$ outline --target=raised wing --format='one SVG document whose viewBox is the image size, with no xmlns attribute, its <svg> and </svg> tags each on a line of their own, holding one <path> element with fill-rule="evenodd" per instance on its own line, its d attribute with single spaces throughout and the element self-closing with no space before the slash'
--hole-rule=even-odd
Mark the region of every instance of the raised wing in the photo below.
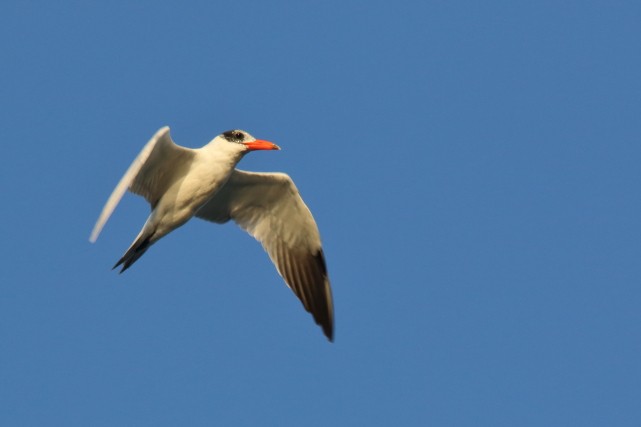
<svg viewBox="0 0 641 427">
<path fill-rule="evenodd" d="M 330 341 L 333 339 L 333 301 L 318 229 L 311 213 L 301 198 L 297 189 L 289 176 L 281 173 L 256 173 L 234 170 L 226 185 L 196 213 L 197 217 L 210 221 L 222 223 L 232 219 L 242 228 L 261 242 L 281 276 L 300 300 L 307 311 L 311 313 Z"/>
<path fill-rule="evenodd" d="M 151 205 L 153 209 L 160 198 L 166 191 L 174 180 L 186 170 L 194 155 L 194 151 L 177 145 L 171 140 L 169 127 L 163 127 L 153 136 L 134 160 L 110 196 L 101 213 L 94 227 L 90 237 L 90 242 L 95 242 L 105 224 L 124 194 L 128 189 L 134 193 L 143 196 Z"/>
</svg>

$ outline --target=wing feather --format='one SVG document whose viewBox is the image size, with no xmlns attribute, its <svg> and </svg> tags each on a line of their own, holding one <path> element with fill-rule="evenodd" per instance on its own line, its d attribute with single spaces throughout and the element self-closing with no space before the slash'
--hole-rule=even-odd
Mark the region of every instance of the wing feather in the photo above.
<svg viewBox="0 0 641 427">
<path fill-rule="evenodd" d="M 212 222 L 223 223 L 231 219 L 261 243 L 275 265 L 280 275 L 321 327 L 328 338 L 333 340 L 333 304 L 330 283 L 327 275 L 320 237 L 317 226 L 310 211 L 301 198 L 298 191 L 290 177 L 281 173 L 256 173 L 234 170 L 225 186 L 197 212 L 196 216 Z"/>
<path fill-rule="evenodd" d="M 153 209 L 160 198 L 175 179 L 176 175 L 184 172 L 184 166 L 188 165 L 194 155 L 194 151 L 190 149 L 176 145 L 171 139 L 169 127 L 163 127 L 151 138 L 131 164 L 113 191 L 105 205 L 91 233 L 90 241 L 95 242 L 105 224 L 128 189 L 134 193 L 143 196 L 151 205 Z"/>
</svg>

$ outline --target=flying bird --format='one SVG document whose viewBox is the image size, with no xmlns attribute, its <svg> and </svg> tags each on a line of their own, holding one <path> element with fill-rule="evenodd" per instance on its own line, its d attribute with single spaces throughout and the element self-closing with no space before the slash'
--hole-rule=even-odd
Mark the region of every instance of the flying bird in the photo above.
<svg viewBox="0 0 641 427">
<path fill-rule="evenodd" d="M 179 146 L 171 139 L 169 127 L 163 127 L 147 143 L 123 176 L 106 203 L 91 233 L 90 241 L 95 242 L 108 219 L 127 190 L 144 197 L 151 206 L 151 213 L 137 237 L 113 268 L 121 267 L 121 273 L 128 269 L 157 241 L 194 217 L 217 223 L 223 223 L 232 220 L 261 243 L 285 282 L 311 314 L 329 340 L 333 341 L 333 300 L 318 228 L 310 211 L 303 201 L 291 178 L 283 173 L 258 173 L 239 170 L 234 167 L 248 152 L 258 150 L 280 150 L 278 146 L 268 141 L 256 139 L 243 130 L 230 130 L 217 136 L 205 146 L 195 149 Z"/>
</svg>

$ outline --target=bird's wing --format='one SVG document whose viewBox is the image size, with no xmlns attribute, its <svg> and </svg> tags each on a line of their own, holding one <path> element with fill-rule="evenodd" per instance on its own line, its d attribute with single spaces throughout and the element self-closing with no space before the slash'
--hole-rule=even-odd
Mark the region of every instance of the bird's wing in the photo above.
<svg viewBox="0 0 641 427">
<path fill-rule="evenodd" d="M 95 242 L 102 229 L 127 189 L 144 197 L 151 205 L 153 209 L 158 201 L 178 175 L 184 172 L 194 156 L 194 150 L 176 145 L 171 139 L 168 127 L 163 127 L 153 136 L 134 160 L 108 199 L 94 227 L 90 237 L 90 242 Z"/>
<path fill-rule="evenodd" d="M 260 241 L 286 283 L 301 301 L 307 311 L 311 313 L 329 339 L 333 340 L 333 307 L 332 296 L 318 229 L 310 211 L 301 198 L 297 189 L 289 176 L 281 173 L 256 173 L 234 170 L 225 186 L 196 213 L 197 217 L 210 221 L 222 223 L 232 219 L 243 229 Z"/>
</svg>

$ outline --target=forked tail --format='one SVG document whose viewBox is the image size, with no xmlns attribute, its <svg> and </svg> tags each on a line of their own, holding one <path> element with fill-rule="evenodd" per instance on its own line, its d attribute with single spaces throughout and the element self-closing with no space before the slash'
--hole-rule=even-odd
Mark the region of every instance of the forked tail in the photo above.
<svg viewBox="0 0 641 427">
<path fill-rule="evenodd" d="M 114 269 L 122 265 L 121 273 L 128 269 L 129 267 L 141 257 L 152 244 L 151 240 L 153 233 L 149 234 L 145 234 L 141 233 L 141 234 L 134 242 L 125 253 L 114 266 L 112 269 Z"/>
</svg>

